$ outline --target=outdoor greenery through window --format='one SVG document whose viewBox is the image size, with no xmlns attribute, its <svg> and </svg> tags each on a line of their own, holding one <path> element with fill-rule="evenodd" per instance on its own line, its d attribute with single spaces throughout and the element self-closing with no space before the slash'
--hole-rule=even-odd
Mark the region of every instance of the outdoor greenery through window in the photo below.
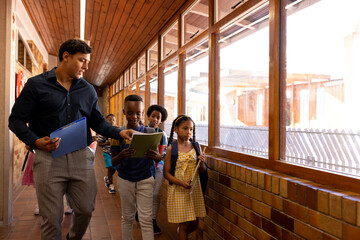
<svg viewBox="0 0 360 240">
<path fill-rule="evenodd" d="M 289 0 L 287 8 L 287 48 L 286 123 L 287 128 L 286 137 L 286 161 L 297 164 L 305 165 L 344 173 L 360 175 L 360 116 L 357 106 L 360 102 L 360 39 L 360 0 L 348 0 L 344 1 L 328 0 L 315 1 L 303 0 L 293 4 Z"/>
<path fill-rule="evenodd" d="M 226 149 L 249 154 L 267 157 L 268 153 L 268 108 L 269 102 L 268 98 L 269 76 L 269 26 L 268 28 L 269 7 L 268 3 L 264 4 L 248 15 L 243 16 L 234 23 L 220 32 L 220 111 L 220 146 Z"/>
<path fill-rule="evenodd" d="M 208 144 L 208 105 L 209 91 L 208 70 L 209 66 L 208 49 L 208 40 L 206 40 L 191 50 L 187 52 L 185 60 L 186 68 L 186 114 L 192 117 L 196 125 L 196 137 L 197 141 L 203 144 Z"/>
</svg>

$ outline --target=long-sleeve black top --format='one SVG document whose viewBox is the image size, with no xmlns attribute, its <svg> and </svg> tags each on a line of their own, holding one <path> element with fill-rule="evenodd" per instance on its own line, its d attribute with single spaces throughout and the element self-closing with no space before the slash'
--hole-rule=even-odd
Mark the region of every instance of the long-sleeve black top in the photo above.
<svg viewBox="0 0 360 240">
<path fill-rule="evenodd" d="M 68 91 L 56 81 L 55 68 L 49 71 L 31 78 L 28 80 L 13 107 L 9 119 L 9 127 L 23 143 L 35 149 L 35 141 L 39 138 L 51 135 L 50 133 L 59 128 L 83 117 L 87 118 L 87 139 L 88 145 L 93 141 L 91 135 L 90 128 L 104 136 L 117 139 L 120 139 L 119 133 L 119 129 L 110 125 L 104 118 L 99 109 L 97 103 L 98 99 L 95 89 L 83 78 L 73 80 L 71 87 Z"/>
</svg>

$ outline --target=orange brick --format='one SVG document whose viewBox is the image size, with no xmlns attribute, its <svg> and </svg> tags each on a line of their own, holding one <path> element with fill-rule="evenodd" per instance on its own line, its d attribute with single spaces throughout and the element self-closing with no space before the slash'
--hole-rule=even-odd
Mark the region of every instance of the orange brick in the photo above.
<svg viewBox="0 0 360 240">
<path fill-rule="evenodd" d="M 279 194 L 280 192 L 280 178 L 276 176 L 272 176 L 272 187 L 271 191 L 275 194 Z"/>
<path fill-rule="evenodd" d="M 240 180 L 244 182 L 246 181 L 246 169 L 243 167 L 241 167 L 240 172 L 241 170 L 241 175 Z"/>
<path fill-rule="evenodd" d="M 262 191 L 262 198 L 263 202 L 279 210 L 283 210 L 283 202 L 282 198 L 278 196 L 273 194 L 266 191 Z"/>
<path fill-rule="evenodd" d="M 261 216 L 257 214 L 251 210 L 247 209 L 244 209 L 245 217 L 247 220 L 259 228 L 261 228 Z"/>
<path fill-rule="evenodd" d="M 267 240 L 271 240 L 272 238 L 271 236 L 261 229 L 259 228 L 254 228 L 253 231 L 253 235 L 255 238 L 256 239 Z"/>
<path fill-rule="evenodd" d="M 347 222 L 352 224 L 356 224 L 356 204 L 357 202 L 355 198 L 349 197 L 344 196 L 342 199 L 342 214 L 343 220 Z"/>
<path fill-rule="evenodd" d="M 322 233 L 316 229 L 309 225 L 297 220 L 295 220 L 294 225 L 294 232 L 301 236 L 305 238 L 305 239 L 314 240 L 322 239 Z"/>
<path fill-rule="evenodd" d="M 236 165 L 235 169 L 236 175 L 236 179 L 241 180 L 241 166 Z"/>
<path fill-rule="evenodd" d="M 227 163 L 226 166 L 226 175 L 230 176 L 231 174 L 231 165 L 234 165 L 231 163 Z"/>
<path fill-rule="evenodd" d="M 280 195 L 285 198 L 287 198 L 288 194 L 287 185 L 288 187 L 287 183 L 287 179 L 283 178 L 280 178 Z"/>
<path fill-rule="evenodd" d="M 232 164 L 229 164 L 230 168 L 230 175 L 232 178 L 236 178 L 236 165 Z"/>
<path fill-rule="evenodd" d="M 239 192 L 244 193 L 245 193 L 245 183 L 242 182 L 235 179 L 231 178 L 231 188 Z"/>
<path fill-rule="evenodd" d="M 250 169 L 246 169 L 245 172 L 246 175 L 245 180 L 247 184 L 251 184 L 252 172 Z"/>
<path fill-rule="evenodd" d="M 218 217 L 218 224 L 225 230 L 230 231 L 231 226 L 230 228 L 230 226 L 234 224 L 229 223 L 231 222 L 229 221 L 222 216 L 220 214 Z"/>
<path fill-rule="evenodd" d="M 270 208 L 267 204 L 266 206 L 265 204 L 255 200 L 253 200 L 252 203 L 252 210 L 253 210 L 261 215 L 266 217 L 270 219 L 271 217 L 271 206 Z"/>
<path fill-rule="evenodd" d="M 303 206 L 292 202 L 287 200 L 283 199 L 283 209 L 285 213 L 295 218 L 303 221 L 304 222 L 308 222 L 309 216 L 309 209 Z"/>
<path fill-rule="evenodd" d="M 258 172 L 258 187 L 261 189 L 265 189 L 265 174 L 262 172 Z"/>
<path fill-rule="evenodd" d="M 329 195 L 329 205 L 330 215 L 337 218 L 341 219 L 342 215 L 342 203 L 341 198 L 343 194 L 342 194 L 335 192 L 330 192 Z"/>
<path fill-rule="evenodd" d="M 253 234 L 253 230 L 254 226 L 249 222 L 243 218 L 238 218 L 238 221 L 237 226 L 238 226 L 246 232 L 250 234 L 251 235 Z"/>
<path fill-rule="evenodd" d="M 209 172 L 208 170 L 208 176 L 210 179 L 214 179 L 213 180 L 218 182 L 219 180 L 219 173 L 215 171 L 210 170 Z"/>
<path fill-rule="evenodd" d="M 319 189 L 318 192 L 318 211 L 322 212 L 326 214 L 330 213 L 329 212 L 329 193 L 326 191 Z"/>
<path fill-rule="evenodd" d="M 240 228 L 234 225 L 231 225 L 231 232 L 236 238 L 240 239 L 244 239 L 245 237 L 245 232 Z"/>
<path fill-rule="evenodd" d="M 350 240 L 359 239 L 360 237 L 360 228 L 358 227 L 353 226 L 344 223 L 343 226 L 343 234 L 342 239 L 346 240 Z"/>
<path fill-rule="evenodd" d="M 253 169 L 252 174 L 251 184 L 256 187 L 258 186 L 258 172 L 254 170 Z"/>
<path fill-rule="evenodd" d="M 259 201 L 262 201 L 262 195 L 261 190 L 260 190 L 257 188 L 250 185 L 246 185 L 245 189 L 245 193 L 246 195 Z"/>
<path fill-rule="evenodd" d="M 341 221 L 337 220 L 334 218 L 328 216 L 321 213 L 310 210 L 309 213 L 309 221 L 311 225 L 335 236 L 341 238 L 343 232 L 342 225 Z"/>
<path fill-rule="evenodd" d="M 296 202 L 297 200 L 297 193 L 296 189 L 297 183 L 291 179 L 290 178 L 287 182 L 288 184 L 287 189 L 288 187 L 288 198 L 291 200 Z"/>
<path fill-rule="evenodd" d="M 271 192 L 272 182 L 272 177 L 271 175 L 266 173 L 265 176 L 265 190 Z"/>
<path fill-rule="evenodd" d="M 235 224 L 236 224 L 238 220 L 238 216 L 233 212 L 228 209 L 225 208 L 224 211 L 224 217 L 231 222 Z"/>
<path fill-rule="evenodd" d="M 230 210 L 234 211 L 237 214 L 242 217 L 244 217 L 244 210 L 245 208 L 240 204 L 233 201 L 230 201 Z"/>
</svg>

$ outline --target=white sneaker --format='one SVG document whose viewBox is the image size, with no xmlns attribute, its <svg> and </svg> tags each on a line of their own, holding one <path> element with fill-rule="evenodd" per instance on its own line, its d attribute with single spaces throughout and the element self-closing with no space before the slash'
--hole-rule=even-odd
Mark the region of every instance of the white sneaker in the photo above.
<svg viewBox="0 0 360 240">
<path fill-rule="evenodd" d="M 39 215 L 39 208 L 37 203 L 35 206 L 34 213 L 34 215 Z"/>
<path fill-rule="evenodd" d="M 116 193 L 114 184 L 110 184 L 109 189 L 109 193 L 111 194 L 115 194 Z"/>
</svg>

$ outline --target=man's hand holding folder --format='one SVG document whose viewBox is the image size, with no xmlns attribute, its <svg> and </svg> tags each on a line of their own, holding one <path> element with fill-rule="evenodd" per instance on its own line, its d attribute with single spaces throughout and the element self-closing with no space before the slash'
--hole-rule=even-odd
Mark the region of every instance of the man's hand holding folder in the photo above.
<svg viewBox="0 0 360 240">
<path fill-rule="evenodd" d="M 50 137 L 46 136 L 45 137 L 37 139 L 35 142 L 35 146 L 39 149 L 43 150 L 44 151 L 55 151 L 59 146 L 61 138 L 57 137 L 53 139 L 50 139 Z"/>
</svg>

